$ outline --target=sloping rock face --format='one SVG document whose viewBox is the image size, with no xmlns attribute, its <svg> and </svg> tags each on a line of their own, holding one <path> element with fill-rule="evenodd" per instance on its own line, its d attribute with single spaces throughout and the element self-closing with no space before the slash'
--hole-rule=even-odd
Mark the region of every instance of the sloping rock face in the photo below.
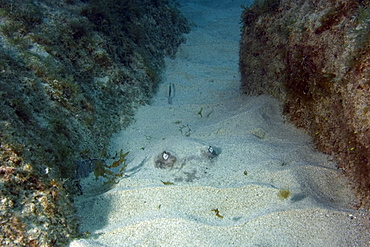
<svg viewBox="0 0 370 247">
<path fill-rule="evenodd" d="M 240 68 L 242 79 L 242 88 L 246 94 L 270 94 L 282 100 L 284 107 L 284 113 L 296 126 L 304 128 L 313 138 L 319 150 L 334 156 L 340 168 L 351 180 L 363 203 L 359 207 L 369 208 L 370 172 L 370 2 L 365 0 L 267 0 L 263 1 L 257 0 L 251 7 L 244 10 L 242 15 L 243 27 L 240 49 Z"/>
<path fill-rule="evenodd" d="M 156 90 L 164 63 L 164 56 L 173 56 L 179 44 L 184 41 L 182 34 L 188 31 L 188 23 L 179 13 L 173 0 L 148 0 L 136 1 L 106 0 L 44 0 L 36 1 L 0 0 L 0 175 L 0 220 L 1 224 L 0 246 L 54 246 L 63 245 L 68 242 L 68 238 L 77 234 L 78 221 L 74 217 L 74 211 L 70 193 L 77 188 L 73 183 L 76 169 L 76 160 L 107 157 L 105 148 L 112 133 L 129 124 L 133 118 L 135 107 L 147 103 Z"/>
</svg>

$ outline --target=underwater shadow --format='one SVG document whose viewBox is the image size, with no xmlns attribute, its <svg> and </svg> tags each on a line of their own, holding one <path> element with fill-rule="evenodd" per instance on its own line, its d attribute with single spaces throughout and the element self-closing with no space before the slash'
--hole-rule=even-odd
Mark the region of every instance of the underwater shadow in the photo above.
<svg viewBox="0 0 370 247">
<path fill-rule="evenodd" d="M 126 170 L 125 156 L 129 153 L 124 154 L 121 152 L 118 160 L 114 161 L 108 166 L 104 160 L 94 159 L 78 161 L 78 170 L 77 170 L 80 194 L 74 198 L 77 217 L 80 219 L 79 233 L 86 234 L 86 237 L 94 237 L 101 230 L 109 224 L 109 213 L 113 209 L 112 205 L 113 195 L 109 195 L 109 191 L 113 189 L 117 183 L 121 180 L 129 177 L 140 171 L 147 160 L 146 158 L 139 164 L 131 168 Z"/>
</svg>

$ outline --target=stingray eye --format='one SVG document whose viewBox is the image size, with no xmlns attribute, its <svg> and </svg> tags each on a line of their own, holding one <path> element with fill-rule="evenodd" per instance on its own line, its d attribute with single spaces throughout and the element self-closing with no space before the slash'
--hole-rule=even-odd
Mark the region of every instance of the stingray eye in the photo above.
<svg viewBox="0 0 370 247">
<path fill-rule="evenodd" d="M 162 154 L 162 158 L 165 160 L 167 160 L 169 158 L 169 154 L 168 153 L 164 151 Z"/>
<path fill-rule="evenodd" d="M 215 153 L 214 152 L 214 150 L 212 146 L 209 146 L 208 148 L 208 152 L 211 154 Z"/>
</svg>

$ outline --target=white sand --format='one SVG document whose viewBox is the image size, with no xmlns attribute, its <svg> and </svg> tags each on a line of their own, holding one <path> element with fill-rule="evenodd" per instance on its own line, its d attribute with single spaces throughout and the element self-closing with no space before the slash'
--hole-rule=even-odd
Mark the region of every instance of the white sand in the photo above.
<svg viewBox="0 0 370 247">
<path fill-rule="evenodd" d="M 196 24 L 175 60 L 167 60 L 167 71 L 162 85 L 152 104 L 138 109 L 135 123 L 112 138 L 111 155 L 119 150 L 130 151 L 126 176 L 111 190 L 99 194 L 98 183 L 93 180 L 93 176 L 81 182 L 85 194 L 76 199 L 78 213 L 82 220 L 81 231 L 90 233 L 88 238 L 73 241 L 70 246 L 366 246 L 369 240 L 363 221 L 365 213 L 352 209 L 357 203 L 346 181 L 328 156 L 315 152 L 309 137 L 286 122 L 281 115 L 281 110 L 277 101 L 267 96 L 249 97 L 241 95 L 239 91 L 238 58 L 240 5 L 246 1 L 192 1 L 185 2 L 181 11 Z M 169 151 L 178 158 L 173 169 L 159 169 L 154 166 L 155 159 L 163 151 Z M 211 160 L 204 157 L 201 152 L 206 152 L 209 145 L 213 145 L 220 155 Z M 175 94 L 172 105 L 168 104 L 169 83 L 175 84 Z M 291 195 L 286 200 L 278 196 L 280 189 L 291 190 Z M 167 186 L 163 182 L 173 182 Z"/>
</svg>

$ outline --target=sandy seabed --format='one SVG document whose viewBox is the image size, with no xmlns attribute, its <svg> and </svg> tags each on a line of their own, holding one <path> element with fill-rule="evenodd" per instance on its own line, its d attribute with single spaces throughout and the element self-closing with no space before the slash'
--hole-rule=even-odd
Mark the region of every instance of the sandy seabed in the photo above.
<svg viewBox="0 0 370 247">
<path fill-rule="evenodd" d="M 121 149 L 128 151 L 126 176 L 109 191 L 99 191 L 99 184 L 92 175 L 80 182 L 85 193 L 76 199 L 77 211 L 82 220 L 81 232 L 90 232 L 87 238 L 72 241 L 70 247 L 83 246 L 366 246 L 370 244 L 369 233 L 366 224 L 369 220 L 369 214 L 354 209 L 357 202 L 350 185 L 337 168 L 331 157 L 314 151 L 312 142 L 306 134 L 285 121 L 278 101 L 268 96 L 250 97 L 241 94 L 239 90 L 238 57 L 241 5 L 244 1 L 194 1 L 182 1 L 181 11 L 194 25 L 192 32 L 187 35 L 187 42 L 181 46 L 175 60 L 167 59 L 164 80 L 150 105 L 141 107 L 136 114 L 136 122 L 113 137 L 110 146 L 110 153 L 117 153 Z M 164 150 L 177 158 L 173 166 L 162 169 L 155 167 L 155 162 Z M 209 146 L 213 147 L 215 155 L 209 157 Z M 169 90 L 171 86 L 171 101 L 169 105 Z"/>
</svg>

